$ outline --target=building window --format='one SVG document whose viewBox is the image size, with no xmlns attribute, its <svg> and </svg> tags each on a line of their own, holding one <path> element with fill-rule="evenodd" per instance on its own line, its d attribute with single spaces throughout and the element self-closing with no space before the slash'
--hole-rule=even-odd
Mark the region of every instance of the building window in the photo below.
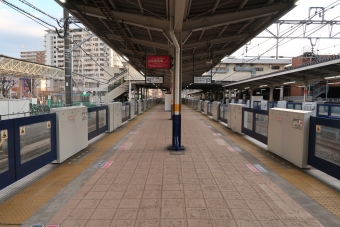
<svg viewBox="0 0 340 227">
<path fill-rule="evenodd" d="M 280 66 L 271 66 L 271 69 L 274 70 L 279 70 L 280 68 Z"/>
<path fill-rule="evenodd" d="M 263 68 L 253 68 L 257 71 L 263 71 Z"/>
</svg>

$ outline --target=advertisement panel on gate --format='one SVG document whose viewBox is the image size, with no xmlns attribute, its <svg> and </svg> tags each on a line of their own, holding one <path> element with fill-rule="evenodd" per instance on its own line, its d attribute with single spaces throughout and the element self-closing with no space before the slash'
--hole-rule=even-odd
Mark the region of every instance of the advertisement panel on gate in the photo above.
<svg viewBox="0 0 340 227">
<path fill-rule="evenodd" d="M 211 76 L 194 76 L 194 83 L 198 83 L 203 84 L 211 83 Z"/>
<path fill-rule="evenodd" d="M 153 84 L 151 83 L 158 84 L 162 84 L 165 82 L 163 82 L 164 80 L 162 76 L 158 77 L 148 76 L 146 76 L 146 83 L 149 84 Z"/>
<path fill-rule="evenodd" d="M 170 69 L 171 61 L 170 55 L 147 55 L 146 58 L 146 68 L 149 69 Z"/>
</svg>

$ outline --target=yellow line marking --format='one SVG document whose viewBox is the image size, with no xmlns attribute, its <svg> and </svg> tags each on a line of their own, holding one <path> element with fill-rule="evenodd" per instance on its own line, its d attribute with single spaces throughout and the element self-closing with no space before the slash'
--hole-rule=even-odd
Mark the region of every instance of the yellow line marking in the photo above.
<svg viewBox="0 0 340 227">
<path fill-rule="evenodd" d="M 115 131 L 109 134 L 99 141 L 92 145 L 98 148 L 82 160 L 77 164 L 70 164 L 64 163 L 59 167 L 39 180 L 23 190 L 0 205 L 0 227 L 5 227 L 9 226 L 13 227 L 23 223 L 47 202 L 90 165 L 102 154 L 110 148 L 113 144 L 117 142 L 134 127 L 139 124 L 150 113 L 153 108 L 151 108 L 144 112 L 132 121 L 127 122 L 121 130 Z"/>
</svg>

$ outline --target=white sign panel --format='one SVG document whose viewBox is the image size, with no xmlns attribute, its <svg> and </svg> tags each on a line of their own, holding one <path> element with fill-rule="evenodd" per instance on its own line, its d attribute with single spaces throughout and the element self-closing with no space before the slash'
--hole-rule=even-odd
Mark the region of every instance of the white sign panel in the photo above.
<svg viewBox="0 0 340 227">
<path fill-rule="evenodd" d="M 210 76 L 206 77 L 202 76 L 195 76 L 194 79 L 194 83 L 198 83 L 203 84 L 211 83 L 211 78 Z"/>
<path fill-rule="evenodd" d="M 151 77 L 147 76 L 146 79 L 146 83 L 147 83 L 162 84 L 163 82 L 163 77 Z"/>
</svg>

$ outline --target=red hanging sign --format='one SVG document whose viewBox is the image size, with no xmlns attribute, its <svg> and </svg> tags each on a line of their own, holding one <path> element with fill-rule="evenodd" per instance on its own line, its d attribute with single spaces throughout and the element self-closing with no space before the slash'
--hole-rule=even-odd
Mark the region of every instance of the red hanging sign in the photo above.
<svg viewBox="0 0 340 227">
<path fill-rule="evenodd" d="M 170 55 L 147 55 L 146 58 L 146 68 L 149 69 L 170 69 L 170 65 L 171 61 Z"/>
</svg>

